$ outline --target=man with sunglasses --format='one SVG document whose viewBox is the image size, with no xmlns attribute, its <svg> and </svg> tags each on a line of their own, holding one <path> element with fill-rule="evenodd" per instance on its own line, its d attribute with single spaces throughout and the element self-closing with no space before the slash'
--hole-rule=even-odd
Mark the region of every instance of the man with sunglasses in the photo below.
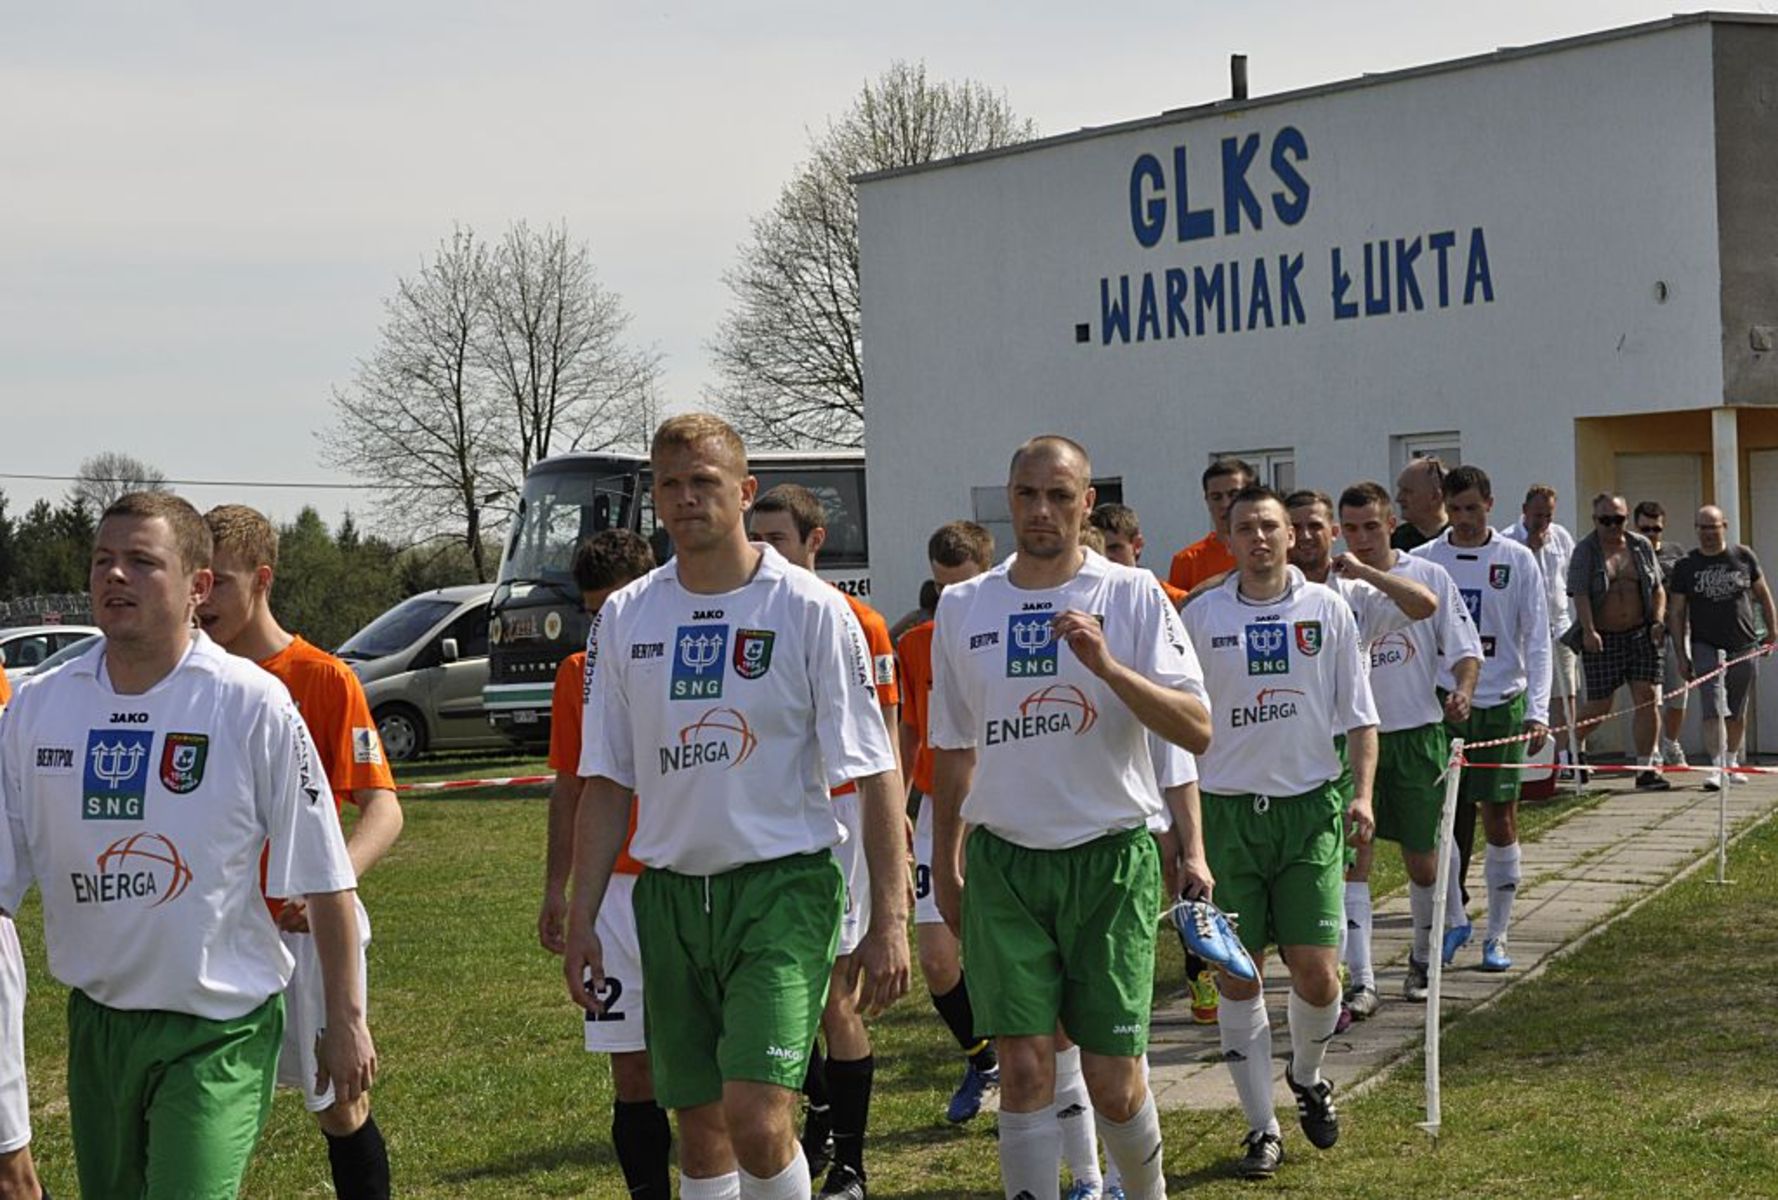
<svg viewBox="0 0 1778 1200">
<path fill-rule="evenodd" d="M 1664 540 L 1666 514 L 1663 506 L 1656 500 L 1643 500 L 1636 505 L 1632 514 L 1632 526 L 1653 545 L 1664 583 L 1669 592 L 1670 626 L 1663 650 L 1662 703 L 1660 709 L 1659 753 L 1664 765 L 1684 767 L 1688 764 L 1679 740 L 1687 703 L 1680 663 L 1689 654 L 1683 637 L 1675 636 L 1674 630 L 1679 624 L 1672 609 L 1674 571 L 1687 553 L 1682 546 Z"/>
<path fill-rule="evenodd" d="M 1585 691 L 1576 738 L 1581 754 L 1593 726 L 1584 723 L 1608 713 L 1617 687 L 1628 683 L 1634 711 L 1632 727 L 1639 767 L 1634 786 L 1640 790 L 1670 790 L 1672 784 L 1655 769 L 1656 714 L 1654 710 L 1655 690 L 1661 679 L 1661 649 L 1665 640 L 1665 593 L 1661 570 L 1651 541 L 1627 527 L 1629 509 L 1623 497 L 1601 492 L 1592 503 L 1594 530 L 1577 544 L 1568 575 L 1568 588 L 1579 624 L 1581 660 Z"/>
</svg>

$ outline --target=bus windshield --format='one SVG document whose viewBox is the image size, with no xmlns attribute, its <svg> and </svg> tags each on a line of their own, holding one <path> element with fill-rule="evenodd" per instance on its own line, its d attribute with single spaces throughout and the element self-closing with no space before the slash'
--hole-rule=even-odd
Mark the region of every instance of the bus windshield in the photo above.
<svg viewBox="0 0 1778 1200">
<path fill-rule="evenodd" d="M 499 573 L 499 582 L 538 581 L 569 583 L 571 555 L 576 545 L 590 535 L 611 528 L 629 528 L 633 524 L 631 510 L 637 482 L 637 468 L 613 463 L 595 467 L 583 464 L 572 470 L 534 471 L 525 480 L 522 497 Z"/>
</svg>

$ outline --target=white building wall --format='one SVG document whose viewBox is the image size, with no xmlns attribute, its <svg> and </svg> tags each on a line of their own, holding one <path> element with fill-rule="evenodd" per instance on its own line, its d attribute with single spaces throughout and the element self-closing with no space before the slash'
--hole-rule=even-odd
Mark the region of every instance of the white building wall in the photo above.
<svg viewBox="0 0 1778 1200">
<path fill-rule="evenodd" d="M 1026 435 L 1055 430 L 1084 441 L 1099 474 L 1124 476 L 1126 501 L 1140 509 L 1152 568 L 1207 529 L 1197 478 L 1212 451 L 1294 447 L 1297 484 L 1333 491 L 1359 478 L 1389 479 L 1391 435 L 1459 430 L 1464 460 L 1488 468 L 1496 483 L 1498 524 L 1511 520 L 1526 484 L 1549 480 L 1563 492 L 1563 517 L 1572 519 L 1574 417 L 1714 405 L 1722 394 L 1710 25 L 1699 24 L 1091 137 L 969 164 L 870 181 L 860 189 L 871 534 L 878 605 L 900 612 L 925 577 L 924 540 L 938 523 L 971 513 L 969 488 L 1003 482 L 1008 453 Z M 1105 343 L 1100 280 L 1131 276 L 1133 308 L 1146 271 L 1164 299 L 1164 271 L 1240 262 L 1247 293 L 1255 258 L 1269 262 L 1275 327 L 1220 333 L 1189 333 L 1153 340 Z M 1422 238 L 1418 274 L 1424 310 L 1335 320 L 1330 251 L 1339 247 L 1362 313 L 1364 243 Z M 1148 152 L 1166 169 L 1171 202 L 1173 147 L 1187 147 L 1190 207 L 1215 209 L 1215 237 L 1178 242 L 1172 209 L 1159 244 L 1143 247 L 1131 227 L 1131 165 Z M 1220 142 L 1261 135 L 1249 182 L 1264 208 L 1261 228 L 1224 232 Z M 1282 188 L 1267 164 L 1274 140 L 1286 126 L 1301 131 L 1309 202 L 1299 224 L 1282 223 L 1268 197 Z M 1463 254 L 1473 229 L 1483 230 L 1494 299 L 1462 303 Z M 1302 324 L 1282 325 L 1277 261 L 1301 254 Z M 1440 309 L 1427 236 L 1453 230 L 1451 305 Z M 1076 343 L 1076 324 L 1090 326 L 1091 342 Z"/>
</svg>

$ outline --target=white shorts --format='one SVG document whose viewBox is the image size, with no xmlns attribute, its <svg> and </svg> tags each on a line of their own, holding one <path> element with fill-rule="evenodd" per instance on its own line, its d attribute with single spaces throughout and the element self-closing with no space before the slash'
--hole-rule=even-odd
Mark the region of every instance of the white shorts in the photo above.
<svg viewBox="0 0 1778 1200">
<path fill-rule="evenodd" d="M 943 919 L 937 904 L 932 871 L 933 836 L 932 822 L 933 802 L 931 796 L 922 796 L 915 824 L 914 848 L 915 866 L 915 910 L 914 917 L 916 925 L 943 924 Z"/>
<path fill-rule="evenodd" d="M 855 951 L 868 927 L 870 914 L 870 893 L 867 861 L 862 842 L 862 827 L 858 793 L 852 792 L 832 799 L 836 817 L 844 833 L 843 840 L 832 849 L 846 882 L 846 905 L 842 917 L 836 956 L 845 956 Z"/>
<path fill-rule="evenodd" d="M 24 1015 L 26 984 L 24 964 L 14 922 L 9 918 L 0 917 L 0 1154 L 9 1154 L 30 1144 L 31 1133 L 24 1050 Z"/>
<path fill-rule="evenodd" d="M 1552 635 L 1551 646 L 1551 695 L 1553 699 L 1565 700 L 1576 695 L 1576 655 Z M 1574 720 L 1571 712 L 1568 719 Z"/>
<path fill-rule="evenodd" d="M 589 1052 L 611 1054 L 641 1051 L 646 1049 L 643 1000 L 644 992 L 640 950 L 633 901 L 637 875 L 613 873 L 594 925 L 601 943 L 606 980 L 598 995 L 607 1007 L 601 1015 L 584 1014 L 585 1049 Z"/>
<path fill-rule="evenodd" d="M 317 1113 L 332 1106 L 335 1098 L 331 1081 L 325 1091 L 316 1091 L 317 1041 L 327 1022 L 322 970 L 312 934 L 280 932 L 280 937 L 296 963 L 285 993 L 285 1025 L 277 1073 L 278 1084 L 301 1090 L 306 1110 Z M 367 949 L 370 939 L 370 926 L 364 906 L 355 899 L 360 941 L 358 966 L 359 1004 L 367 1005 Z"/>
</svg>

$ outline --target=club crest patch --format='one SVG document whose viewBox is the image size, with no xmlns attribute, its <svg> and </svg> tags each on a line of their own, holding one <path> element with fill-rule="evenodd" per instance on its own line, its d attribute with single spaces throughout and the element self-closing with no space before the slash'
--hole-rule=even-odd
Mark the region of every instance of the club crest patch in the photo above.
<svg viewBox="0 0 1778 1200">
<path fill-rule="evenodd" d="M 91 730 L 85 747 L 82 796 L 82 818 L 89 820 L 142 820 L 154 732 L 147 730 Z"/>
<path fill-rule="evenodd" d="M 1323 643 L 1323 634 L 1322 623 L 1318 620 L 1294 622 L 1294 636 L 1297 649 L 1306 657 L 1314 657 L 1320 653 Z"/>
<path fill-rule="evenodd" d="M 670 680 L 670 698 L 674 700 L 697 700 L 721 698 L 726 649 L 729 642 L 729 627 L 725 624 L 678 626 L 673 645 L 673 661 Z"/>
<path fill-rule="evenodd" d="M 756 680 L 764 676 L 770 668 L 776 631 L 765 630 L 737 629 L 734 635 L 733 666 L 738 677 L 745 680 Z"/>
<path fill-rule="evenodd" d="M 1057 648 L 1051 625 L 1051 615 L 1045 612 L 1011 614 L 1008 619 L 1006 672 L 1008 677 L 1054 676 L 1058 671 Z"/>
<path fill-rule="evenodd" d="M 188 794 L 201 784 L 207 760 L 208 737 L 202 733 L 169 733 L 163 744 L 159 775 L 163 788 L 175 794 Z"/>
<path fill-rule="evenodd" d="M 1287 627 L 1281 622 L 1261 622 L 1246 624 L 1244 638 L 1246 649 L 1248 672 L 1250 676 L 1264 676 L 1286 674 L 1289 670 L 1289 652 Z"/>
<path fill-rule="evenodd" d="M 1496 590 L 1504 590 L 1509 586 L 1511 569 L 1509 564 L 1491 564 L 1489 571 L 1488 580 L 1491 587 Z"/>
</svg>

